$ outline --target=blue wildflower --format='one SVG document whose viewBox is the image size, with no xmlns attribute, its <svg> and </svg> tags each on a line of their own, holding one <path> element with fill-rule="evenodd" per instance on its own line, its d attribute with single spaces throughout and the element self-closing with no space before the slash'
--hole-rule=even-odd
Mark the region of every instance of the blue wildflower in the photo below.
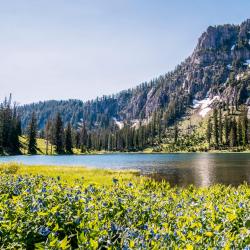
<svg viewBox="0 0 250 250">
<path fill-rule="evenodd" d="M 49 231 L 51 230 L 47 227 L 42 226 L 39 230 L 39 232 L 38 232 L 40 235 L 45 237 L 49 235 L 51 231 Z"/>
<path fill-rule="evenodd" d="M 108 203 L 107 202 L 103 202 L 102 205 L 103 207 L 107 207 L 108 205 Z"/>
<path fill-rule="evenodd" d="M 31 212 L 37 212 L 38 210 L 37 206 L 32 207 L 34 206 L 32 206 L 30 209 Z"/>
<path fill-rule="evenodd" d="M 133 185 L 130 181 L 128 184 L 128 187 L 133 187 Z"/>
<path fill-rule="evenodd" d="M 117 231 L 117 226 L 113 223 L 111 223 L 111 231 L 113 231 L 113 232 Z"/>
</svg>

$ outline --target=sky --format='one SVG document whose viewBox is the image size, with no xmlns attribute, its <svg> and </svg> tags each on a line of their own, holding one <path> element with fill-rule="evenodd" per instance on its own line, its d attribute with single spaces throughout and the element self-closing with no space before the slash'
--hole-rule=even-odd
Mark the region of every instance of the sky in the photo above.
<svg viewBox="0 0 250 250">
<path fill-rule="evenodd" d="M 250 17 L 250 0 L 171 0 L 49 0 L 0 0 L 0 96 L 1 100 L 11 92 L 16 103 L 22 104 L 52 99 L 80 99 L 84 101 L 100 96 L 116 93 L 122 90 L 133 87 L 143 82 L 148 81 L 175 68 L 178 64 L 191 54 L 200 36 L 208 26 L 229 23 L 238 24 Z"/>
</svg>

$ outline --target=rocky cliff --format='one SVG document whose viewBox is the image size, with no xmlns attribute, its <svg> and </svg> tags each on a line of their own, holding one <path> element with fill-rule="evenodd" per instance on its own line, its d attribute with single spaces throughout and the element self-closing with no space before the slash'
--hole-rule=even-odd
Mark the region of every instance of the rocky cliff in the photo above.
<svg viewBox="0 0 250 250">
<path fill-rule="evenodd" d="M 23 125 L 26 125 L 32 111 L 38 112 L 39 127 L 43 127 L 47 116 L 53 117 L 57 111 L 62 111 L 62 104 L 67 113 L 63 112 L 64 121 L 72 120 L 77 125 L 77 121 L 82 119 L 86 121 L 90 129 L 109 127 L 118 121 L 130 123 L 135 120 L 148 120 L 155 112 L 159 112 L 166 123 L 173 123 L 175 119 L 184 115 L 187 108 L 192 105 L 194 101 L 200 101 L 206 99 L 214 100 L 231 104 L 250 104 L 249 94 L 250 86 L 250 18 L 240 25 L 231 25 L 229 24 L 210 27 L 202 34 L 194 51 L 191 56 L 175 68 L 175 70 L 159 77 L 147 83 L 142 84 L 133 89 L 124 91 L 112 96 L 107 96 L 91 101 L 84 103 L 79 102 L 77 107 L 72 105 L 72 101 L 68 103 L 69 105 L 67 110 L 67 102 L 57 102 L 57 106 L 53 101 L 53 109 L 48 109 L 47 103 L 41 103 L 20 107 L 18 111 L 22 114 L 23 120 Z"/>
</svg>

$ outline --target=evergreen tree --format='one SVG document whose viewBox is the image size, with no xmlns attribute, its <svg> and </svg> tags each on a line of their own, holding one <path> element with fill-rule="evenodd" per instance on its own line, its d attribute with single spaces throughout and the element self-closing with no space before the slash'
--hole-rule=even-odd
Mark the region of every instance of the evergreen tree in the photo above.
<svg viewBox="0 0 250 250">
<path fill-rule="evenodd" d="M 87 146 L 87 140 L 89 139 L 89 144 L 88 146 L 91 147 L 91 142 L 90 144 L 91 138 L 89 138 L 88 137 L 85 123 L 83 122 L 80 132 L 80 143 L 81 153 L 83 153 Z"/>
<path fill-rule="evenodd" d="M 229 146 L 229 142 L 230 128 L 230 122 L 228 116 L 226 115 L 224 119 L 224 128 L 225 144 L 227 146 Z"/>
<path fill-rule="evenodd" d="M 241 119 L 242 118 L 238 117 L 237 124 L 237 137 L 238 139 L 237 144 L 240 146 L 244 145 L 243 144 L 243 132 Z"/>
<path fill-rule="evenodd" d="M 81 135 L 80 137 L 80 131 L 78 130 L 76 131 L 75 132 L 75 147 L 78 149 L 80 149 L 80 139 Z"/>
<path fill-rule="evenodd" d="M 243 113 L 241 117 L 242 121 L 242 145 L 245 146 L 248 144 L 248 119 L 247 114 L 248 110 L 246 107 L 244 110 L 243 108 Z"/>
<path fill-rule="evenodd" d="M 175 124 L 174 129 L 174 143 L 177 144 L 178 140 L 178 136 L 179 130 L 177 124 Z"/>
<path fill-rule="evenodd" d="M 63 123 L 61 117 L 59 113 L 57 113 L 54 123 L 54 143 L 56 148 L 56 152 L 57 154 L 61 154 L 64 153 L 64 145 L 63 140 L 64 136 Z"/>
<path fill-rule="evenodd" d="M 209 146 L 210 146 L 211 142 L 212 134 L 212 127 L 211 118 L 209 117 L 207 125 L 206 135 Z"/>
<path fill-rule="evenodd" d="M 223 142 L 223 129 L 222 114 L 222 110 L 220 106 L 219 113 L 219 122 L 218 126 L 219 132 L 219 143 L 222 144 Z"/>
<path fill-rule="evenodd" d="M 45 136 L 46 144 L 46 148 L 45 152 L 47 156 L 48 155 L 49 143 L 50 141 L 52 146 L 52 123 L 50 119 L 46 122 L 45 129 Z M 52 152 L 51 153 L 52 155 Z"/>
<path fill-rule="evenodd" d="M 214 136 L 214 141 L 217 148 L 219 143 L 219 139 L 218 124 L 218 110 L 216 108 L 213 110 L 214 130 L 213 128 Z"/>
<path fill-rule="evenodd" d="M 37 152 L 37 143 L 36 139 L 37 133 L 37 122 L 36 117 L 34 112 L 33 111 L 31 118 L 28 129 L 28 154 L 36 154 Z"/>
<path fill-rule="evenodd" d="M 235 118 L 231 121 L 230 137 L 230 146 L 233 147 L 237 146 L 237 124 Z"/>
<path fill-rule="evenodd" d="M 68 154 L 72 154 L 73 153 L 72 148 L 73 148 L 72 141 L 72 132 L 71 125 L 72 124 L 68 123 L 66 128 L 65 135 L 65 147 L 66 151 Z"/>
</svg>

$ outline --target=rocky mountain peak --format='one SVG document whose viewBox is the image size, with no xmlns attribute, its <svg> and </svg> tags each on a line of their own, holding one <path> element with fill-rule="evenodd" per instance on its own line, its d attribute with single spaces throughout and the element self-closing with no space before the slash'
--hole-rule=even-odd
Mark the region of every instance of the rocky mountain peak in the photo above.
<svg viewBox="0 0 250 250">
<path fill-rule="evenodd" d="M 250 68 L 250 18 L 239 25 L 234 25 L 230 24 L 214 26 L 209 26 L 198 40 L 198 43 L 193 53 L 173 71 L 159 77 L 147 83 L 144 83 L 131 90 L 123 91 L 115 95 L 115 98 L 107 97 L 78 105 L 79 109 L 73 112 L 75 120 L 84 119 L 90 128 L 108 128 L 116 118 L 116 121 L 129 122 L 135 120 L 147 120 L 151 119 L 154 113 L 161 114 L 164 121 L 168 120 L 169 123 L 174 122 L 176 118 L 184 115 L 188 107 L 191 105 L 193 100 L 203 100 L 207 98 L 214 100 L 215 95 L 219 101 L 242 104 L 249 104 L 250 90 L 250 77 L 248 72 Z M 41 105 L 36 106 L 41 117 L 54 116 L 55 110 L 61 110 L 62 105 L 58 103 L 57 107 L 52 109 L 50 103 L 46 109 Z M 34 109 L 31 105 L 20 109 L 25 115 L 26 119 L 23 123 L 25 127 L 30 116 Z M 40 125 L 46 118 L 40 118 Z M 69 117 L 65 117 L 65 121 L 68 121 Z M 69 104 L 62 107 L 70 106 L 70 102 Z"/>
</svg>

